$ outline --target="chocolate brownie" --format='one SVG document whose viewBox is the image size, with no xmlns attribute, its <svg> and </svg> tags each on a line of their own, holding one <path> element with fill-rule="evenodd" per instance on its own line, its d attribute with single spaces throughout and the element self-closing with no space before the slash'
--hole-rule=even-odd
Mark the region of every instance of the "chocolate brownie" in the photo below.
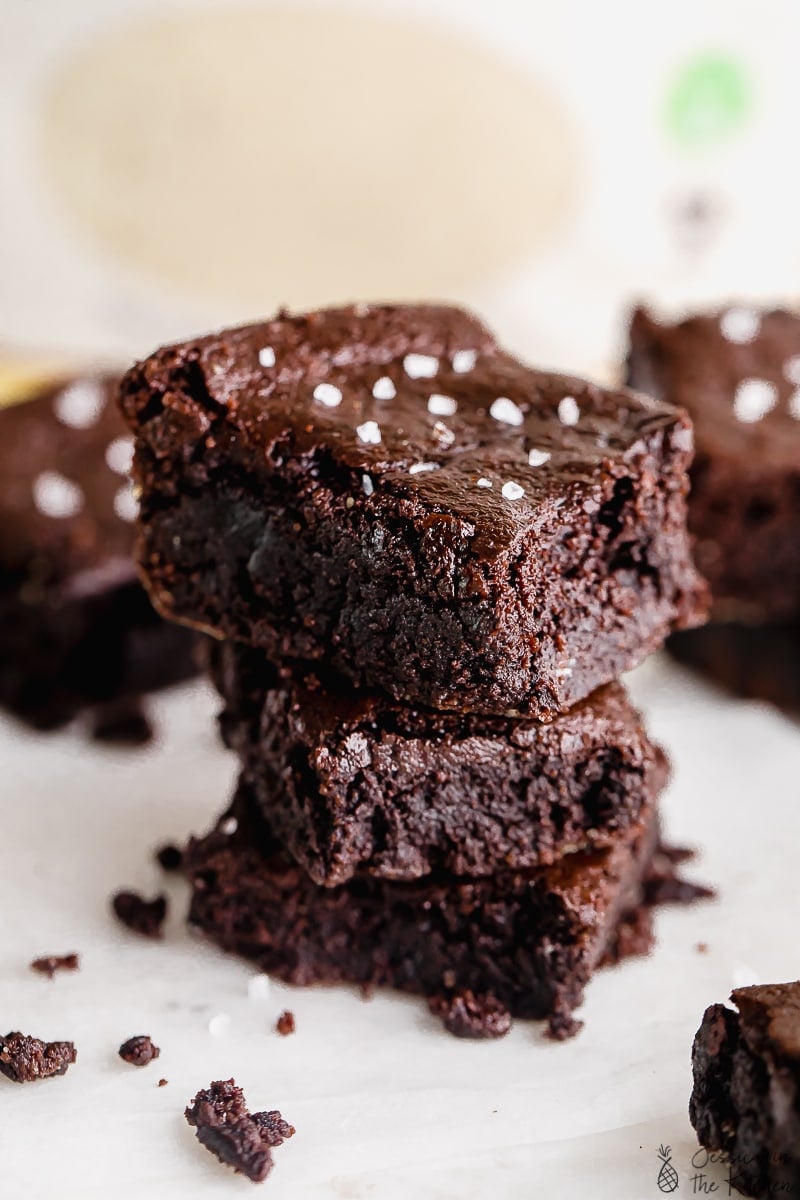
<svg viewBox="0 0 800 1200">
<path fill-rule="evenodd" d="M 710 314 L 692 316 L 676 324 L 660 324 L 643 308 L 635 311 L 631 323 L 627 381 L 658 399 L 686 407 L 695 425 L 696 457 L 691 472 L 689 525 L 697 540 L 695 561 L 710 583 L 720 620 L 797 622 L 800 618 L 800 313 L 730 308 Z"/>
<path fill-rule="evenodd" d="M 466 991 L 491 996 L 515 1017 L 550 1019 L 557 1028 L 581 1001 L 585 984 L 607 951 L 613 953 L 616 930 L 641 906 L 644 878 L 656 848 L 658 829 L 654 808 L 644 814 L 641 823 L 604 850 L 568 855 L 550 867 L 524 871 L 507 871 L 477 880 L 463 880 L 441 873 L 417 882 L 395 882 L 362 875 L 337 888 L 320 888 L 283 851 L 243 786 L 239 789 L 231 811 L 208 836 L 190 843 L 186 860 L 193 889 L 189 921 L 225 949 L 255 960 L 263 970 L 293 984 L 350 982 L 365 985 L 384 985 L 429 996 Z"/>
<path fill-rule="evenodd" d="M 691 562 L 685 526 L 686 471 L 692 455 L 691 424 L 684 413 L 628 391 L 609 392 L 582 380 L 532 370 L 505 353 L 478 320 L 455 308 L 420 306 L 356 306 L 276 319 L 163 348 L 128 372 L 121 386 L 121 406 L 137 437 L 134 475 L 142 491 L 139 553 L 156 605 L 165 615 L 263 648 L 274 660 L 322 660 L 360 685 L 377 688 L 413 705 L 546 717 L 566 709 L 647 656 L 672 629 L 698 623 L 706 595 Z"/>
<path fill-rule="evenodd" d="M 690 1118 L 702 1145 L 712 1152 L 722 1152 L 729 1157 L 731 1183 L 748 1196 L 800 1195 L 800 982 L 777 985 L 758 985 L 735 990 L 731 997 L 738 1013 L 718 1003 L 707 1009 L 693 1045 L 694 1087 L 690 1103 Z"/>
<path fill-rule="evenodd" d="M 123 1061 L 138 1067 L 146 1066 L 152 1061 L 160 1056 L 160 1048 L 153 1043 L 149 1035 L 137 1035 L 128 1039 L 120 1045 L 118 1052 Z"/>
<path fill-rule="evenodd" d="M 783 709 L 800 711 L 800 622 L 751 624 L 731 621 L 714 621 L 702 629 L 684 631 L 669 640 L 669 652 L 680 662 L 701 672 L 742 698 L 766 700 Z"/>
<path fill-rule="evenodd" d="M 186 1121 L 195 1129 L 198 1140 L 223 1163 L 254 1182 L 263 1182 L 273 1167 L 272 1150 L 294 1135 L 295 1130 L 277 1110 L 249 1113 L 242 1090 L 231 1080 L 212 1082 L 209 1088 L 199 1091 L 185 1110 Z"/>
<path fill-rule="evenodd" d="M 457 875 L 486 875 L 507 867 L 522 868 L 547 864 L 575 848 L 612 843 L 633 826 L 662 789 L 668 772 L 664 756 L 649 740 L 621 685 L 610 685 L 550 723 L 413 709 L 376 694 L 326 688 L 310 678 L 303 683 L 271 667 L 261 651 L 227 642 L 213 646 L 212 674 L 227 704 L 221 727 L 229 745 L 239 752 L 250 788 L 276 836 L 317 883 L 329 886 L 347 881 L 360 871 L 387 878 L 414 879 L 440 867 Z"/>
<path fill-rule="evenodd" d="M 132 443 L 115 405 L 116 379 L 105 376 L 76 378 L 44 388 L 35 398 L 0 410 L 0 703 L 40 729 L 63 725 L 81 710 L 170 684 L 195 673 L 194 637 L 184 629 L 167 624 L 156 615 L 138 578 L 132 554 L 136 505 L 127 474 Z"/>
</svg>

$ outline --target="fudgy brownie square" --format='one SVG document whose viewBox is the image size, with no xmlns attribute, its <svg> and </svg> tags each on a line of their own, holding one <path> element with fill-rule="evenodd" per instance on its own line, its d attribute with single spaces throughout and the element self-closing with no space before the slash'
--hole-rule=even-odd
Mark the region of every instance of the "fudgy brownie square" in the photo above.
<svg viewBox="0 0 800 1200">
<path fill-rule="evenodd" d="M 212 674 L 226 704 L 220 720 L 227 744 L 239 753 L 252 793 L 275 835 L 317 883 L 329 886 L 345 882 L 359 872 L 395 879 L 415 879 L 439 868 L 463 876 L 491 875 L 501 869 L 542 866 L 577 848 L 607 845 L 632 828 L 662 789 L 668 772 L 664 756 L 649 740 L 621 685 L 609 685 L 550 723 L 413 709 L 376 693 L 360 693 L 308 677 L 304 682 L 273 667 L 260 651 L 234 642 L 213 645 Z"/>
<path fill-rule="evenodd" d="M 636 310 L 631 321 L 627 375 L 629 383 L 661 400 L 685 407 L 695 425 L 696 455 L 692 469 L 688 525 L 696 537 L 696 562 L 710 583 L 715 602 L 715 618 L 726 620 L 797 622 L 800 618 L 800 315 L 789 312 L 734 308 L 690 317 L 675 324 L 661 324 L 642 308 Z"/>
<path fill-rule="evenodd" d="M 195 672 L 195 635 L 158 618 L 138 578 L 133 557 L 133 522 L 137 507 L 127 474 L 132 450 L 131 439 L 115 405 L 116 379 L 90 375 L 48 385 L 33 398 L 0 410 L 0 702 L 37 727 L 52 728 L 69 720 L 83 708 L 115 701 L 173 683 Z"/>
<path fill-rule="evenodd" d="M 358 306 L 276 319 L 163 348 L 128 372 L 121 387 L 122 408 L 138 439 L 133 473 L 142 491 L 139 556 L 160 611 L 224 637 L 259 645 L 275 660 L 322 660 L 360 685 L 377 688 L 413 705 L 543 717 L 565 710 L 645 657 L 675 628 L 696 624 L 704 610 L 705 591 L 691 563 L 685 526 L 686 471 L 692 455 L 692 427 L 685 413 L 625 390 L 610 392 L 578 379 L 534 371 L 504 353 L 481 323 L 456 308 L 421 306 Z"/>
<path fill-rule="evenodd" d="M 730 997 L 739 1012 L 718 1004 L 708 1007 L 693 1044 L 694 1087 L 690 1103 L 690 1118 L 702 1145 L 712 1152 L 723 1152 L 729 1159 L 730 1181 L 737 1190 L 751 1196 L 800 1195 L 800 982 L 775 985 L 758 985 L 735 990 Z"/>
<path fill-rule="evenodd" d="M 668 644 L 671 655 L 680 662 L 697 670 L 742 698 L 765 700 L 785 710 L 800 710 L 800 621 L 788 624 L 770 622 L 752 625 L 741 622 L 716 621 L 700 629 L 684 631 L 671 637 Z"/>
<path fill-rule="evenodd" d="M 613 959 L 626 942 L 616 936 L 643 912 L 644 879 L 657 848 L 658 826 L 654 809 L 606 849 L 567 856 L 550 867 L 526 871 L 506 871 L 479 880 L 462 880 L 443 873 L 415 882 L 395 882 L 362 875 L 337 888 L 320 888 L 281 848 L 245 787 L 241 785 L 232 809 L 207 836 L 190 844 L 186 856 L 192 891 L 190 922 L 223 948 L 256 961 L 263 970 L 296 985 L 349 982 L 364 985 L 383 985 L 428 996 L 471 992 L 505 1006 L 513 1016 L 551 1020 L 556 1035 L 571 1030 L 570 1012 L 581 1002 L 584 986 L 605 955 Z M 627 950 L 642 951 L 650 946 L 649 928 L 640 925 Z"/>
</svg>

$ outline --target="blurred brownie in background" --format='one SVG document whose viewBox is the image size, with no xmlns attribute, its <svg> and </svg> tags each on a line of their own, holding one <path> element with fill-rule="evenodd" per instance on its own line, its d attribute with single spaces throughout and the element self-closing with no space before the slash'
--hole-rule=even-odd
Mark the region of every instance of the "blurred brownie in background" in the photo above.
<svg viewBox="0 0 800 1200">
<path fill-rule="evenodd" d="M 711 585 L 715 603 L 710 626 L 673 635 L 668 644 L 674 655 L 742 695 L 765 698 L 791 708 L 800 702 L 800 360 L 800 314 L 732 307 L 713 313 L 692 316 L 675 324 L 658 323 L 644 308 L 636 309 L 631 322 L 627 375 L 629 385 L 688 410 L 695 425 L 696 455 L 690 474 L 689 527 L 696 540 L 695 555 L 698 566 Z"/>
<path fill-rule="evenodd" d="M 133 559 L 135 499 L 128 475 L 132 446 L 114 402 L 117 379 L 98 375 L 46 383 L 33 398 L 0 408 L 0 703 L 36 728 L 49 729 L 65 724 L 84 709 L 114 710 L 115 722 L 99 721 L 98 728 L 116 729 L 124 738 L 127 722 L 119 720 L 121 704 L 135 701 L 141 694 L 183 680 L 195 672 L 195 634 L 164 622 L 156 614 L 138 578 Z"/>
</svg>

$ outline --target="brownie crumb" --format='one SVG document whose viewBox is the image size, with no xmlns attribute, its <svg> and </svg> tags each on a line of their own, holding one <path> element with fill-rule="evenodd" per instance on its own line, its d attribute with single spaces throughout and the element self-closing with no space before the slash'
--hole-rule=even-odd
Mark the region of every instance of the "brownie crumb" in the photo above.
<svg viewBox="0 0 800 1200">
<path fill-rule="evenodd" d="M 182 870 L 184 859 L 183 851 L 178 846 L 173 843 L 166 843 L 159 848 L 155 853 L 156 860 L 163 870 L 170 872 Z"/>
<path fill-rule="evenodd" d="M 154 730 L 139 699 L 128 697 L 104 705 L 95 710 L 91 730 L 91 736 L 95 741 L 112 744 L 131 746 L 144 746 L 154 739 Z"/>
<path fill-rule="evenodd" d="M 164 1078 L 160 1078 L 157 1087 L 162 1088 L 168 1085 L 168 1080 Z"/>
<path fill-rule="evenodd" d="M 558 1010 L 551 1015 L 546 1028 L 546 1034 L 550 1039 L 558 1041 L 565 1041 L 577 1035 L 583 1028 L 584 1022 L 575 1018 L 570 1010 Z"/>
<path fill-rule="evenodd" d="M 294 1014 L 290 1011 L 286 1009 L 279 1017 L 276 1024 L 276 1031 L 282 1036 L 287 1036 L 294 1033 L 296 1027 Z"/>
<path fill-rule="evenodd" d="M 37 1038 L 24 1035 L 18 1031 L 9 1033 L 0 1039 L 0 1072 L 13 1082 L 23 1083 L 64 1074 L 70 1065 L 76 1061 L 77 1054 L 74 1044 L 69 1041 L 45 1042 Z"/>
<path fill-rule="evenodd" d="M 638 957 L 647 956 L 652 950 L 655 940 L 652 911 L 647 907 L 640 907 L 625 915 L 620 921 L 614 934 L 601 959 L 600 966 L 612 966 L 630 957 Z"/>
<path fill-rule="evenodd" d="M 167 912 L 167 898 L 162 894 L 147 902 L 139 893 L 124 890 L 115 894 L 112 900 L 113 910 L 120 922 L 137 934 L 151 938 L 161 938 L 162 928 Z"/>
<path fill-rule="evenodd" d="M 695 946 L 696 953 L 706 955 L 709 951 L 709 947 L 707 943 L 703 942 L 698 942 Z"/>
<path fill-rule="evenodd" d="M 704 885 L 693 883 L 680 877 L 675 869 L 676 865 L 686 861 L 694 855 L 692 851 L 661 846 L 654 857 L 644 882 L 643 895 L 644 903 L 650 907 L 670 903 L 691 904 L 702 899 L 714 898 L 716 894 L 714 889 Z"/>
<path fill-rule="evenodd" d="M 476 1039 L 493 1039 L 505 1036 L 511 1028 L 511 1015 L 508 1009 L 490 993 L 475 994 L 469 988 L 451 993 L 440 993 L 428 1001 L 430 1011 L 441 1019 L 445 1029 L 456 1037 Z"/>
<path fill-rule="evenodd" d="M 126 1062 L 139 1067 L 145 1066 L 160 1056 L 160 1048 L 153 1043 L 149 1035 L 139 1035 L 130 1038 L 119 1047 L 119 1056 Z"/>
<path fill-rule="evenodd" d="M 59 970 L 78 970 L 80 965 L 79 957 L 75 952 L 64 955 L 53 955 L 40 957 L 31 962 L 30 967 L 33 971 L 47 975 L 51 980 Z"/>
<path fill-rule="evenodd" d="M 195 1128 L 198 1140 L 221 1161 L 254 1182 L 262 1182 L 273 1167 L 272 1150 L 295 1133 L 295 1129 L 285 1121 L 278 1111 L 250 1113 L 241 1089 L 231 1080 L 212 1082 L 208 1088 L 199 1091 L 185 1110 L 186 1121 Z"/>
</svg>

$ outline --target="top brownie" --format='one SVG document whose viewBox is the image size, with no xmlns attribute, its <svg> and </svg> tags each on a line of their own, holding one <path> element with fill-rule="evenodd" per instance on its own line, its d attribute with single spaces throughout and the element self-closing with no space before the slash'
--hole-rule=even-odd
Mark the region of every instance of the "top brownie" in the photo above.
<svg viewBox="0 0 800 1200">
<path fill-rule="evenodd" d="M 675 324 L 660 324 L 643 308 L 636 311 L 631 322 L 628 382 L 660 399 L 686 407 L 694 421 L 697 453 L 691 475 L 689 526 L 697 538 L 696 557 L 699 568 L 710 582 L 720 619 L 797 621 L 800 617 L 800 316 L 784 311 L 759 312 L 745 308 L 730 308 L 710 314 L 696 315 Z"/>
<path fill-rule="evenodd" d="M 686 471 L 692 455 L 691 423 L 684 413 L 626 390 L 610 392 L 580 380 L 530 369 L 504 353 L 481 323 L 458 309 L 426 306 L 357 306 L 276 319 L 164 348 L 130 370 L 121 387 L 122 408 L 137 436 L 134 472 L 142 493 L 139 555 L 161 612 L 221 635 L 260 646 L 275 660 L 323 660 L 358 684 L 382 688 L 397 698 L 433 707 L 545 717 L 570 706 L 656 649 L 671 630 L 698 622 L 705 593 L 690 560 L 685 523 Z"/>
</svg>

